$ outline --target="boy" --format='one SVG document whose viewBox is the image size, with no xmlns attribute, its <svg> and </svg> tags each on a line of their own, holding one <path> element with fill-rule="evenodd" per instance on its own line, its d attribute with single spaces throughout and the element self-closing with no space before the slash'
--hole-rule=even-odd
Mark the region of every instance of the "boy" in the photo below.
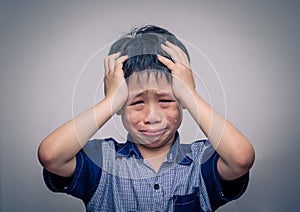
<svg viewBox="0 0 300 212">
<path fill-rule="evenodd" d="M 189 66 L 189 55 L 183 44 L 172 34 L 166 30 L 155 26 L 145 26 L 122 37 L 112 45 L 109 55 L 105 60 L 105 98 L 89 110 L 58 128 L 42 141 L 38 153 L 40 161 L 44 168 L 44 178 L 47 185 L 53 192 L 65 192 L 83 200 L 86 206 L 87 211 L 213 211 L 230 201 L 239 197 L 246 189 L 248 182 L 249 170 L 254 160 L 254 151 L 252 146 L 244 136 L 232 125 L 210 107 L 196 92 L 192 71 Z M 127 142 L 122 144 L 110 139 L 87 141 L 116 113 L 121 114 L 123 124 L 128 132 Z M 190 145 L 180 143 L 180 138 L 177 130 L 181 124 L 182 116 L 182 108 L 187 109 L 209 140 L 197 141 Z M 212 155 L 208 143 L 212 144 L 216 151 Z"/>
</svg>

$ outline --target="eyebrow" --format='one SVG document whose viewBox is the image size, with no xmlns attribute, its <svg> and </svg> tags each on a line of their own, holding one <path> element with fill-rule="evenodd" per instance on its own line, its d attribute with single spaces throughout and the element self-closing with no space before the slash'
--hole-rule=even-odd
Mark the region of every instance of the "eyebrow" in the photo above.
<svg viewBox="0 0 300 212">
<path fill-rule="evenodd" d="M 166 97 L 166 96 L 174 98 L 172 94 L 165 92 L 161 92 L 157 91 L 159 92 L 155 92 L 156 96 L 161 97 Z"/>
<path fill-rule="evenodd" d="M 143 91 L 141 92 L 137 93 L 139 92 L 133 93 L 131 96 L 130 94 L 131 99 L 133 99 L 141 96 L 147 91 Z"/>
<path fill-rule="evenodd" d="M 166 97 L 167 96 L 173 98 L 175 98 L 172 93 L 168 92 L 155 91 L 155 95 L 160 98 L 162 97 Z M 132 100 L 141 96 L 148 92 L 150 90 L 145 90 L 141 92 L 133 95 L 131 95 L 130 100 Z"/>
</svg>

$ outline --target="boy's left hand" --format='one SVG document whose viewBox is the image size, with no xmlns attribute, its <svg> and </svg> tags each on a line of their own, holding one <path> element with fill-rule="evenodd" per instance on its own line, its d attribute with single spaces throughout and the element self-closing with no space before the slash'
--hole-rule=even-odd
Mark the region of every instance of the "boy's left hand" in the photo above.
<svg viewBox="0 0 300 212">
<path fill-rule="evenodd" d="M 166 43 L 161 45 L 162 49 L 170 55 L 173 61 L 169 59 L 159 55 L 158 56 L 159 61 L 163 63 L 171 71 L 172 77 L 172 83 L 174 95 L 175 95 L 186 109 L 188 109 L 194 119 L 216 150 L 220 156 L 217 163 L 217 170 L 222 180 L 231 180 L 236 179 L 247 173 L 251 167 L 254 161 L 254 155 L 255 155 L 253 147 L 249 141 L 230 123 L 208 105 L 196 92 L 193 75 L 186 55 L 179 47 L 167 41 Z"/>
<path fill-rule="evenodd" d="M 194 77 L 192 71 L 190 67 L 189 61 L 186 54 L 177 46 L 168 41 L 164 44 L 161 44 L 161 46 L 164 51 L 169 54 L 173 61 L 167 58 L 160 55 L 158 55 L 158 57 L 159 61 L 163 63 L 171 72 L 172 76 L 172 83 L 174 95 L 179 99 L 184 106 L 186 106 L 186 102 L 184 97 L 187 97 L 187 95 L 196 92 L 195 89 Z"/>
</svg>

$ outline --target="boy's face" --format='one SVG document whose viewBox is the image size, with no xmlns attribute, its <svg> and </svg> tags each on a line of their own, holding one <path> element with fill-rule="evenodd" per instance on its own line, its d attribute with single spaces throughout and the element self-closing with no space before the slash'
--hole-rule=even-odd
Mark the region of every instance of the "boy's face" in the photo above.
<svg viewBox="0 0 300 212">
<path fill-rule="evenodd" d="M 122 119 L 124 126 L 130 134 L 133 139 L 133 142 L 143 145 L 149 148 L 158 148 L 174 141 L 175 134 L 180 125 L 182 120 L 181 109 L 173 93 L 171 84 L 167 80 L 165 75 L 163 74 L 157 76 L 152 71 L 148 77 L 146 72 L 134 73 L 128 79 L 128 88 L 129 96 L 127 101 L 122 110 Z"/>
</svg>

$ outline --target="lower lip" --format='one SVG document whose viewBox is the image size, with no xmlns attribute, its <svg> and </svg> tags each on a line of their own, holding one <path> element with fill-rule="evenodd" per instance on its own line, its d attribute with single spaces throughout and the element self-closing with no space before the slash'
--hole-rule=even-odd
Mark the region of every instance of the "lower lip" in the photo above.
<svg viewBox="0 0 300 212">
<path fill-rule="evenodd" d="M 158 136 L 162 135 L 165 131 L 165 129 L 157 131 L 152 132 L 150 131 L 141 131 L 143 135 L 148 136 Z"/>
</svg>

